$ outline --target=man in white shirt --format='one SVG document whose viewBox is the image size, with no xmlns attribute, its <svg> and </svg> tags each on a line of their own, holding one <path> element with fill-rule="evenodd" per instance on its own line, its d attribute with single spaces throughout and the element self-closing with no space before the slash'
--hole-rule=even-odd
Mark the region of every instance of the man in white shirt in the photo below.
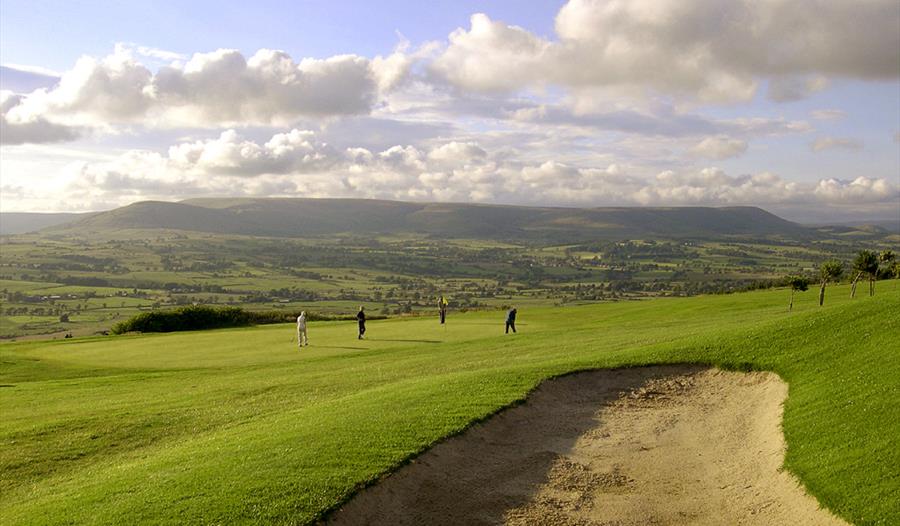
<svg viewBox="0 0 900 526">
<path fill-rule="evenodd" d="M 300 315 L 297 319 L 297 334 L 298 346 L 302 347 L 304 344 L 308 346 L 307 325 L 307 320 L 305 311 L 302 311 Z"/>
</svg>

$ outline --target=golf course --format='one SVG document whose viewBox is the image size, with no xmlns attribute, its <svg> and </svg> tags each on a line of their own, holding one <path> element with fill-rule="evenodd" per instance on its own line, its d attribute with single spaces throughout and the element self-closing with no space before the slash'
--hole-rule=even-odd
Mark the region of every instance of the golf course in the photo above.
<svg viewBox="0 0 900 526">
<path fill-rule="evenodd" d="M 432 316 L 370 321 L 366 339 L 357 340 L 354 322 L 311 322 L 309 328 L 310 346 L 298 350 L 291 324 L 207 331 L 6 343 L 0 346 L 2 427 L 0 431 L 0 521 L 5 525 L 176 523 L 205 524 L 307 524 L 328 519 L 355 495 L 450 437 L 457 437 L 522 401 L 544 381 L 578 371 L 670 364 L 690 364 L 734 371 L 772 372 L 789 387 L 782 422 L 786 451 L 782 464 L 827 511 L 855 525 L 895 524 L 900 514 L 900 409 L 900 280 L 880 281 L 876 296 L 849 298 L 849 285 L 829 286 L 823 308 L 813 291 L 796 295 L 792 313 L 786 309 L 790 290 L 776 289 L 745 293 L 557 307 L 519 309 L 518 334 L 503 335 L 503 311 L 451 313 L 444 327 Z"/>
</svg>

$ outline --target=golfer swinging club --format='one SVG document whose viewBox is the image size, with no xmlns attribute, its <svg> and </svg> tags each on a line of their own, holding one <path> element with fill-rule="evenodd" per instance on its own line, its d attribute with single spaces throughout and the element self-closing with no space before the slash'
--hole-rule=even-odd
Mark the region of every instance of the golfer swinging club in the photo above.
<svg viewBox="0 0 900 526">
<path fill-rule="evenodd" d="M 514 307 L 507 312 L 506 323 L 506 328 L 505 333 L 508 334 L 510 329 L 512 329 L 513 333 L 516 333 L 515 320 L 516 322 L 517 309 Z"/>
</svg>

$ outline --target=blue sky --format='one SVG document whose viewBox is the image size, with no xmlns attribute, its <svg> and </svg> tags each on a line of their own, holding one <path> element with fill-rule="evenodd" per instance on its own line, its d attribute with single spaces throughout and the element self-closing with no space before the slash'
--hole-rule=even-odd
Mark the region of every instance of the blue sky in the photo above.
<svg viewBox="0 0 900 526">
<path fill-rule="evenodd" d="M 389 53 L 398 41 L 398 32 L 414 42 L 442 39 L 456 28 L 466 26 L 472 13 L 480 12 L 544 35 L 552 34 L 554 15 L 564 3 L 514 0 L 492 1 L 464 1 L 442 0 L 415 2 L 395 0 L 374 2 L 362 1 L 260 1 L 250 2 L 190 1 L 117 2 L 76 0 L 69 2 L 37 0 L 28 2 L 3 1 L 0 22 L 0 42 L 4 63 L 34 64 L 60 71 L 67 69 L 83 54 L 99 56 L 107 54 L 117 42 L 137 42 L 143 45 L 187 53 L 225 48 L 236 48 L 251 54 L 261 48 L 283 49 L 295 56 L 324 57 L 348 53 L 370 56 Z"/>
<path fill-rule="evenodd" d="M 800 221 L 900 218 L 900 6 L 893 0 L 850 2 L 715 0 L 612 0 L 440 2 L 192 2 L 6 1 L 0 4 L 0 49 L 2 104 L 0 207 L 5 211 L 100 210 L 143 199 L 175 200 L 201 196 L 325 196 L 577 206 L 757 205 Z"/>
</svg>

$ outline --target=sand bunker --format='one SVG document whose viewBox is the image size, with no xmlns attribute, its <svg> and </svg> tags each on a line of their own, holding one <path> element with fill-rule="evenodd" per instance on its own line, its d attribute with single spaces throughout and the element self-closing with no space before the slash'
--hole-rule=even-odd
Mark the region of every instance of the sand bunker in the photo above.
<svg viewBox="0 0 900 526">
<path fill-rule="evenodd" d="M 667 525 L 671 524 L 812 525 L 847 524 L 819 507 L 790 474 L 781 470 L 785 447 L 780 425 L 787 385 L 774 374 L 727 372 L 699 367 L 664 366 L 581 373 L 546 382 L 521 405 L 503 412 L 462 435 L 443 442 L 371 488 L 364 490 L 330 518 L 329 524 L 460 525 L 495 524 L 520 525 Z"/>
</svg>

